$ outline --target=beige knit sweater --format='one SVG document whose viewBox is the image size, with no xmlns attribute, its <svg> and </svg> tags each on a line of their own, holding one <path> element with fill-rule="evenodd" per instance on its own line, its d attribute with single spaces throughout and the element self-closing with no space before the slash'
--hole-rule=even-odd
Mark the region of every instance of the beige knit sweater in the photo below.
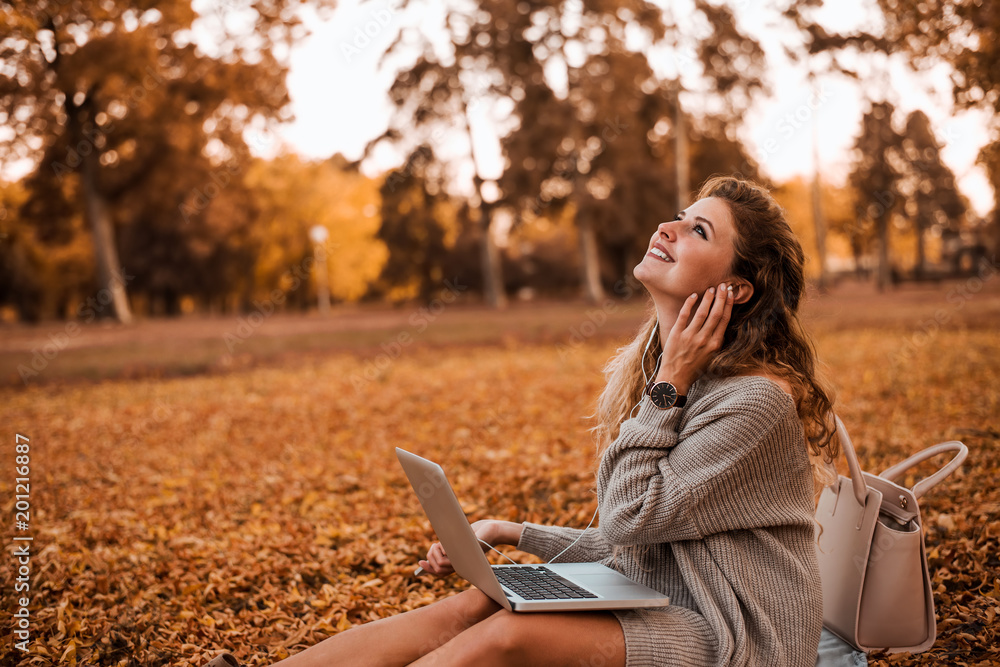
<svg viewBox="0 0 1000 667">
<path fill-rule="evenodd" d="M 622 423 L 618 439 L 603 454 L 598 473 L 599 528 L 588 529 L 577 544 L 559 558 L 560 562 L 599 561 L 644 584 L 671 596 L 671 606 L 656 610 L 626 610 L 615 612 L 624 630 L 628 666 L 733 665 L 791 667 L 815 665 L 822 623 L 821 587 L 814 543 L 813 482 L 802 428 L 792 399 L 771 381 L 760 377 L 701 379 L 690 388 L 686 408 L 658 409 L 644 396 L 635 417 Z M 525 523 L 518 548 L 548 561 L 580 535 L 581 530 Z"/>
</svg>

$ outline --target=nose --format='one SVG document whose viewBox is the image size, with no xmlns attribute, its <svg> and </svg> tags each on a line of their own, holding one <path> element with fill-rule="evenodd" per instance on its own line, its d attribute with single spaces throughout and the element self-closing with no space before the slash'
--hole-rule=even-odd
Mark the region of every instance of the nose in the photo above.
<svg viewBox="0 0 1000 667">
<path fill-rule="evenodd" d="M 664 221 L 657 226 L 657 232 L 667 237 L 667 240 L 670 241 L 674 240 L 672 236 L 673 232 L 673 221 Z"/>
</svg>

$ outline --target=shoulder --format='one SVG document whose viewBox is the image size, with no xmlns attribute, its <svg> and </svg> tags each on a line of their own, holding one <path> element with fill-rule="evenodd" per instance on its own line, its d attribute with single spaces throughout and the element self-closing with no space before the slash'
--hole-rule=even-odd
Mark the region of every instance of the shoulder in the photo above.
<svg viewBox="0 0 1000 667">
<path fill-rule="evenodd" d="M 693 413 L 720 415 L 736 413 L 765 420 L 797 415 L 795 402 L 791 394 L 791 387 L 785 380 L 774 376 L 757 374 L 711 378 L 703 378 L 694 385 L 689 399 Z"/>
</svg>

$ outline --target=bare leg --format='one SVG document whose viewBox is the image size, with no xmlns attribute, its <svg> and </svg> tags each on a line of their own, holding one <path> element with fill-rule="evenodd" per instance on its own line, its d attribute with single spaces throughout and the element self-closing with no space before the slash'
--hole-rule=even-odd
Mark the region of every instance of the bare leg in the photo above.
<svg viewBox="0 0 1000 667">
<path fill-rule="evenodd" d="M 444 644 L 459 634 L 495 613 L 502 608 L 477 589 L 470 589 L 459 594 L 414 610 L 361 625 L 335 635 L 278 663 L 282 667 L 338 667 L 343 666 L 372 667 L 407 665 Z"/>
<path fill-rule="evenodd" d="M 501 610 L 463 632 L 436 650 L 413 663 L 414 667 L 443 667 L 451 665 L 474 665 L 478 667 L 509 666 L 523 667 L 534 665 L 549 667 L 625 667 L 625 646 L 623 630 L 616 617 L 609 612 L 539 613 L 517 613 Z"/>
</svg>

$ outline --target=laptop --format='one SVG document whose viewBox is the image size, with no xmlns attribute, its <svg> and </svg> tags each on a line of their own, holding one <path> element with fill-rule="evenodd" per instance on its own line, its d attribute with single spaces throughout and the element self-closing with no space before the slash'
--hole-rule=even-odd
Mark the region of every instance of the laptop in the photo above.
<svg viewBox="0 0 1000 667">
<path fill-rule="evenodd" d="M 616 571 L 598 563 L 558 563 L 539 565 L 490 564 L 441 466 L 397 447 L 396 454 L 420 502 L 457 573 L 506 609 L 516 612 L 594 610 L 668 606 L 669 598 L 655 590 L 634 582 Z"/>
</svg>

